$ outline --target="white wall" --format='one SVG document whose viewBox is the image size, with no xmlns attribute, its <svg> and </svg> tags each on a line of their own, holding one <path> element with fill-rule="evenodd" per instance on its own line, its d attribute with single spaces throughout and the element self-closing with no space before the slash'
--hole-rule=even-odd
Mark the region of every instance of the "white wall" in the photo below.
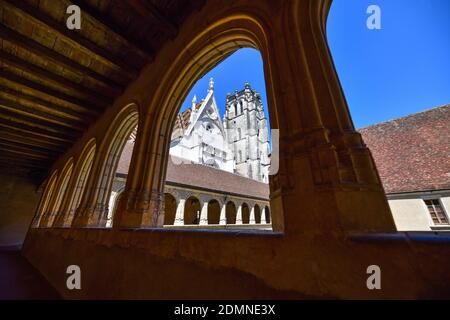
<svg viewBox="0 0 450 320">
<path fill-rule="evenodd" d="M 391 209 L 396 226 L 398 231 L 427 231 L 436 230 L 428 211 L 427 207 L 424 203 L 423 198 L 419 197 L 412 199 L 392 199 L 388 201 Z M 448 216 L 450 212 L 450 197 L 443 197 L 440 198 L 444 209 Z M 450 226 L 446 229 L 450 230 Z M 438 196 L 433 198 L 439 198 Z"/>
</svg>

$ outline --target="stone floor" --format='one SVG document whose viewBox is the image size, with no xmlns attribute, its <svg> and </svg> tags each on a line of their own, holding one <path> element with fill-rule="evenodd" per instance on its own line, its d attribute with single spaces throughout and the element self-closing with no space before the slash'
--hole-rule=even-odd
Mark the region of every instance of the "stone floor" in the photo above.
<svg viewBox="0 0 450 320">
<path fill-rule="evenodd" d="M 49 299 L 61 299 L 57 292 L 46 280 L 21 254 L 19 248 L 0 248 L 0 300 L 7 300 L 40 299 L 48 300 Z"/>
</svg>

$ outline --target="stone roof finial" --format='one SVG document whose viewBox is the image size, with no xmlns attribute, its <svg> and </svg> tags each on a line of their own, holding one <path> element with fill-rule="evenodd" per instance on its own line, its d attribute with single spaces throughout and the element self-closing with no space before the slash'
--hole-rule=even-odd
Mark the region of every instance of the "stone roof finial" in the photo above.
<svg viewBox="0 0 450 320">
<path fill-rule="evenodd" d="M 197 102 L 197 98 L 195 94 L 192 100 L 192 108 L 194 112 L 195 110 L 195 109 Z"/>
<path fill-rule="evenodd" d="M 213 91 L 214 91 L 214 79 L 211 77 L 209 81 L 209 85 L 208 92 Z"/>
</svg>

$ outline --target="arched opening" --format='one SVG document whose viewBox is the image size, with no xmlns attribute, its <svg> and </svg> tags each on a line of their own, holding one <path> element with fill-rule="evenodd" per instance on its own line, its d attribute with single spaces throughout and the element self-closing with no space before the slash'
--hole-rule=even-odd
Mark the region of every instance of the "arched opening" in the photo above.
<svg viewBox="0 0 450 320">
<path fill-rule="evenodd" d="M 55 191 L 57 178 L 58 178 L 58 170 L 55 170 L 50 177 L 47 182 L 42 196 L 41 197 L 40 204 L 34 219 L 33 226 L 36 227 L 42 227 L 41 222 L 41 221 L 44 216 L 46 212 L 48 212 L 50 201 Z"/>
<path fill-rule="evenodd" d="M 70 180 L 72 176 L 73 166 L 73 158 L 71 158 L 66 164 L 62 172 L 62 180 L 59 186 L 59 189 L 53 206 L 52 213 L 53 211 L 52 217 L 49 222 L 49 226 L 53 226 L 55 221 L 56 224 L 58 218 L 64 217 L 64 212 L 62 206 L 63 200 L 66 196 L 67 191 Z"/>
<path fill-rule="evenodd" d="M 216 200 L 214 199 L 208 202 L 208 224 L 219 224 L 220 220 L 220 211 L 221 211 L 219 202 Z"/>
<path fill-rule="evenodd" d="M 256 224 L 260 224 L 261 222 L 261 212 L 260 208 L 258 204 L 255 204 L 254 209 L 254 214 L 255 222 Z"/>
<path fill-rule="evenodd" d="M 96 140 L 93 138 L 86 144 L 82 152 L 77 161 L 77 164 L 74 170 L 74 174 L 79 174 L 74 180 L 74 186 L 72 194 L 68 194 L 69 199 L 68 200 L 67 211 L 62 226 L 71 226 L 75 213 L 79 206 L 82 198 L 93 163 L 95 154 L 96 146 Z"/>
<path fill-rule="evenodd" d="M 175 197 L 173 196 L 169 193 L 165 193 L 164 196 L 164 225 L 172 225 L 174 224 L 177 207 L 177 203 Z"/>
<path fill-rule="evenodd" d="M 180 112 L 175 118 L 172 130 L 165 184 L 165 188 L 177 189 L 182 192 L 188 189 L 206 197 L 212 194 L 216 198 L 224 198 L 231 193 L 249 202 L 261 198 L 269 200 L 269 191 L 268 179 L 271 154 L 270 125 L 262 57 L 258 50 L 247 48 L 236 51 L 207 73 L 202 75 L 194 85 L 184 101 L 178 107 Z M 213 217 L 208 213 L 209 224 L 220 224 L 220 207 L 218 203 L 208 205 L 213 207 L 207 212 L 214 212 Z M 250 211 L 248 205 L 244 210 L 244 220 L 248 225 L 250 218 Z"/>
<path fill-rule="evenodd" d="M 131 104 L 124 107 L 115 118 L 105 135 L 98 150 L 98 157 L 95 157 L 93 165 L 94 171 L 89 177 L 88 183 L 77 212 L 79 213 L 74 221 L 75 226 L 101 226 L 105 227 L 108 221 L 110 226 L 113 218 L 111 205 L 116 205 L 111 200 L 112 191 L 117 191 L 124 188 L 129 164 L 132 154 L 134 144 L 128 143 L 136 134 L 139 117 L 137 105 Z M 123 155 L 124 149 L 127 149 L 126 156 Z M 128 162 L 123 160 L 125 158 Z"/>
<path fill-rule="evenodd" d="M 192 196 L 187 199 L 185 203 L 184 214 L 184 224 L 187 225 L 198 225 L 200 221 L 200 212 L 201 208 L 200 206 L 200 202 L 196 197 Z"/>
<path fill-rule="evenodd" d="M 362 28 L 357 32 L 347 32 L 360 23 L 359 9 L 348 6 L 348 0 L 334 0 L 331 6 L 327 23 L 327 39 L 341 85 L 355 127 L 371 154 L 386 195 L 395 226 L 400 231 L 433 230 L 437 225 L 429 220 L 430 216 L 421 197 L 426 194 L 439 192 L 448 188 L 448 180 L 447 169 L 441 171 L 439 163 L 448 163 L 448 141 L 450 137 L 448 126 L 450 119 L 450 79 L 449 74 L 450 62 L 446 53 L 450 51 L 448 14 L 450 6 L 445 1 L 437 2 L 432 6 L 425 2 L 416 2 L 408 8 L 408 15 L 386 15 L 385 12 L 399 12 L 404 6 L 399 1 L 389 1 L 378 8 L 381 14 L 371 22 L 380 21 L 380 26 L 389 26 L 390 33 L 376 28 Z M 435 200 L 443 199 L 441 195 L 436 195 Z M 410 24 L 406 21 L 422 21 Z M 352 45 L 352 50 L 348 50 L 348 45 Z M 405 199 L 410 201 L 407 205 Z"/>
<path fill-rule="evenodd" d="M 271 215 L 270 210 L 268 206 L 265 206 L 264 214 L 265 216 L 266 223 L 271 223 Z"/>
<path fill-rule="evenodd" d="M 245 224 L 249 224 L 250 220 L 250 212 L 249 207 L 247 203 L 243 203 L 241 208 L 242 212 L 242 223 Z"/>
<path fill-rule="evenodd" d="M 63 168 L 56 182 L 53 193 L 49 197 L 49 201 L 45 212 L 40 222 L 40 227 L 51 227 L 57 215 L 60 208 L 61 203 L 65 193 L 72 173 L 73 165 L 73 158 L 70 158 L 66 163 Z"/>
<path fill-rule="evenodd" d="M 226 224 L 235 224 L 236 222 L 236 217 L 237 213 L 235 204 L 231 201 L 228 201 L 226 205 Z"/>
</svg>

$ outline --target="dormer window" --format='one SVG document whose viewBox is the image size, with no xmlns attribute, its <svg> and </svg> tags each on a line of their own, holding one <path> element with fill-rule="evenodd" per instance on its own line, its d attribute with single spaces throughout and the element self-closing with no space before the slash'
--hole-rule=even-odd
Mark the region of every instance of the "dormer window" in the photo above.
<svg viewBox="0 0 450 320">
<path fill-rule="evenodd" d="M 449 220 L 439 199 L 426 199 L 428 200 L 424 200 L 425 204 L 426 205 L 430 215 L 435 226 L 436 225 L 449 225 Z"/>
</svg>

